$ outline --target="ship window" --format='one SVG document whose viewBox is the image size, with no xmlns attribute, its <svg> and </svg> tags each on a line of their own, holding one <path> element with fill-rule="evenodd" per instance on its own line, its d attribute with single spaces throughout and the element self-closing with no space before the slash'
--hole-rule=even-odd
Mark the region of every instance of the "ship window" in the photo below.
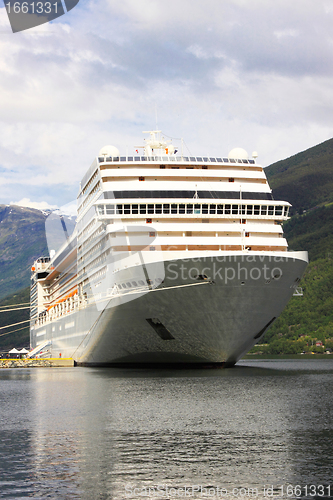
<svg viewBox="0 0 333 500">
<path fill-rule="evenodd" d="M 284 207 L 284 215 L 287 216 L 288 216 L 289 207 Z"/>
<path fill-rule="evenodd" d="M 192 214 L 193 212 L 193 205 L 191 204 L 187 204 L 186 209 L 186 213 L 188 214 Z"/>
<path fill-rule="evenodd" d="M 134 156 L 134 161 L 140 161 L 140 157 L 136 156 L 135 158 Z"/>
<path fill-rule="evenodd" d="M 202 214 L 208 214 L 208 204 L 203 204 L 202 207 Z"/>
<path fill-rule="evenodd" d="M 268 215 L 274 215 L 274 206 L 269 206 L 268 209 Z"/>
<path fill-rule="evenodd" d="M 194 161 L 192 162 L 196 161 L 196 158 L 195 157 L 190 157 L 190 161 Z"/>
<path fill-rule="evenodd" d="M 161 214 L 162 212 L 162 204 L 156 204 L 155 209 L 155 213 L 157 214 Z"/>
<path fill-rule="evenodd" d="M 210 206 L 209 213 L 212 214 L 216 214 L 216 205 L 212 204 Z"/>
<path fill-rule="evenodd" d="M 261 215 L 267 215 L 267 206 L 261 206 Z"/>
<path fill-rule="evenodd" d="M 211 163 L 212 162 L 216 162 L 216 158 L 210 158 Z"/>
<path fill-rule="evenodd" d="M 177 214 L 177 204 L 172 204 L 171 207 L 171 213 L 173 214 Z"/>
<path fill-rule="evenodd" d="M 165 214 L 169 214 L 170 212 L 170 205 L 168 204 L 163 204 L 163 213 Z"/>
<path fill-rule="evenodd" d="M 245 205 L 241 205 L 240 208 L 240 213 L 241 215 L 245 215 L 246 213 L 246 207 Z"/>
<path fill-rule="evenodd" d="M 129 156 L 128 159 L 128 161 L 133 161 L 133 157 L 131 156 Z"/>
<path fill-rule="evenodd" d="M 129 204 L 125 204 L 124 207 L 124 214 L 130 214 L 130 206 Z"/>
<path fill-rule="evenodd" d="M 141 176 L 139 177 L 139 181 L 145 181 L 145 177 Z"/>
<path fill-rule="evenodd" d="M 150 223 L 148 224 L 152 223 L 152 219 L 148 218 L 146 219 L 146 223 Z"/>
<path fill-rule="evenodd" d="M 201 206 L 198 204 L 197 203 L 194 207 L 194 213 L 196 214 L 200 214 L 201 212 Z"/>
<path fill-rule="evenodd" d="M 179 167 L 177 166 L 175 167 L 173 166 L 170 168 L 175 169 L 179 169 Z"/>
<path fill-rule="evenodd" d="M 133 286 L 137 287 L 138 286 L 136 281 L 133 281 L 132 284 Z"/>
<path fill-rule="evenodd" d="M 225 207 L 225 214 L 230 214 L 231 210 L 231 206 L 230 204 L 226 204 Z M 222 207 L 223 209 L 223 205 L 218 205 L 218 208 L 217 212 L 218 214 L 222 214 L 223 212 Z M 222 208 L 219 209 L 219 207 L 220 207 Z"/>
<path fill-rule="evenodd" d="M 204 162 L 208 162 L 209 160 L 209 158 L 208 157 L 204 157 L 203 160 Z"/>
<path fill-rule="evenodd" d="M 282 206 L 278 206 L 276 207 L 275 208 L 275 215 L 280 216 L 282 215 L 283 208 Z"/>
<path fill-rule="evenodd" d="M 138 214 L 138 206 L 139 205 L 136 204 L 132 205 L 132 214 Z"/>
<path fill-rule="evenodd" d="M 254 208 L 254 215 L 259 215 L 260 213 L 260 207 L 259 205 L 255 205 Z"/>
<path fill-rule="evenodd" d="M 106 207 L 106 214 L 109 215 L 113 215 L 115 213 L 114 206 L 115 205 L 110 205 Z"/>
<path fill-rule="evenodd" d="M 37 280 L 39 279 L 43 279 L 47 277 L 48 276 L 48 272 L 41 272 L 37 273 Z"/>
<path fill-rule="evenodd" d="M 234 178 L 229 178 L 229 182 L 234 182 Z"/>
<path fill-rule="evenodd" d="M 120 288 L 126 288 L 126 284 L 122 284 L 121 286 L 120 284 Z"/>
<path fill-rule="evenodd" d="M 202 157 L 197 157 L 197 161 L 201 161 L 200 162 L 202 161 Z"/>
<path fill-rule="evenodd" d="M 104 206 L 98 206 L 97 209 L 98 215 L 104 215 Z"/>
<path fill-rule="evenodd" d="M 149 232 L 149 237 L 155 237 L 155 232 Z"/>
<path fill-rule="evenodd" d="M 185 204 L 179 204 L 179 214 L 185 214 Z"/>
<path fill-rule="evenodd" d="M 117 212 L 118 214 L 122 214 L 123 212 L 123 205 L 117 205 Z"/>
<path fill-rule="evenodd" d="M 247 215 L 252 215 L 253 211 L 253 207 L 252 205 L 248 205 L 247 208 Z"/>
<path fill-rule="evenodd" d="M 154 205 L 152 204 L 148 204 L 148 214 L 154 214 Z"/>
<path fill-rule="evenodd" d="M 150 246 L 149 249 L 151 251 L 155 251 L 155 247 L 154 246 Z"/>
<path fill-rule="evenodd" d="M 140 207 L 140 214 L 146 214 L 146 206 L 145 204 L 141 204 Z"/>
<path fill-rule="evenodd" d="M 126 283 L 127 287 L 131 288 L 131 284 L 132 283 L 128 282 Z"/>
<path fill-rule="evenodd" d="M 165 165 L 160 165 L 160 169 L 165 169 L 166 168 Z"/>
<path fill-rule="evenodd" d="M 241 222 L 242 224 L 246 224 L 246 219 L 242 219 Z"/>
<path fill-rule="evenodd" d="M 245 237 L 249 237 L 249 232 L 245 232 Z"/>
<path fill-rule="evenodd" d="M 140 286 L 144 286 L 144 284 L 145 284 L 143 280 L 139 280 L 138 282 Z"/>
<path fill-rule="evenodd" d="M 205 166 L 200 167 L 203 169 L 207 169 L 209 167 Z"/>
<path fill-rule="evenodd" d="M 238 213 L 238 205 L 232 205 L 232 214 L 237 215 Z"/>
<path fill-rule="evenodd" d="M 217 162 L 222 162 L 222 158 L 217 158 Z"/>
</svg>

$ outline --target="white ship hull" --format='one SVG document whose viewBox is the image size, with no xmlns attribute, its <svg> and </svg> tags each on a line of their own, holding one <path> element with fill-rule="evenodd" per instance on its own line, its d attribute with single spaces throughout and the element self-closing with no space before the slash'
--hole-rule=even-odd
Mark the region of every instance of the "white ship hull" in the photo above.
<svg viewBox="0 0 333 500">
<path fill-rule="evenodd" d="M 48 342 L 47 357 L 72 357 L 78 364 L 91 365 L 158 364 L 196 363 L 205 364 L 221 363 L 232 365 L 256 343 L 280 314 L 292 295 L 307 265 L 307 252 L 283 252 L 279 254 L 266 252 L 238 252 L 202 255 L 185 259 L 166 260 L 166 253 L 154 252 L 153 260 L 145 266 L 149 276 L 154 274 L 159 256 L 163 254 L 165 277 L 163 283 L 154 289 L 122 291 L 109 297 L 96 291 L 95 300 L 84 307 L 34 327 L 31 334 L 32 346 Z M 130 281 L 138 277 L 136 266 L 123 269 L 112 278 L 115 282 Z M 103 290 L 109 287 L 106 280 Z"/>
</svg>

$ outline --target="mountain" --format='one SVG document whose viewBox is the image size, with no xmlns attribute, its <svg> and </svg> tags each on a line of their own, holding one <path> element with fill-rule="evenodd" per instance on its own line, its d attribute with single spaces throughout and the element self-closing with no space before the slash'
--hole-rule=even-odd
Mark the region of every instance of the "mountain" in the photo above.
<svg viewBox="0 0 333 500">
<path fill-rule="evenodd" d="M 275 199 L 288 200 L 293 206 L 291 213 L 293 217 L 284 225 L 284 232 L 289 244 L 289 248 L 296 250 L 308 250 L 310 260 L 321 258 L 333 251 L 333 138 L 314 147 L 266 167 L 265 171 Z"/>
<path fill-rule="evenodd" d="M 310 262 L 321 258 L 325 258 L 333 255 L 333 204 L 331 205 L 325 205 L 304 213 L 301 215 L 295 214 L 289 221 L 284 224 L 284 233 L 288 241 L 290 249 L 297 250 L 308 250 Z"/>
<path fill-rule="evenodd" d="M 38 210 L 11 205 L 0 205 L 0 299 L 29 286 L 30 282 L 30 270 L 34 260 L 42 255 L 48 255 L 45 233 L 45 223 L 46 215 Z"/>
<path fill-rule="evenodd" d="M 308 335 L 313 344 L 313 339 L 321 340 L 326 346 L 333 347 L 333 161 L 333 138 L 325 142 L 287 159 L 274 164 L 265 169 L 267 177 L 272 188 L 274 198 L 288 201 L 293 204 L 292 218 L 284 224 L 284 233 L 292 250 L 308 250 L 310 263 L 300 284 L 303 289 L 304 297 L 293 297 L 281 315 L 264 336 L 263 342 L 269 342 L 268 352 L 300 352 L 309 348 L 301 340 Z"/>
<path fill-rule="evenodd" d="M 301 213 L 306 210 L 328 203 L 333 203 L 333 138 L 318 145 L 284 160 L 282 160 L 265 168 L 265 171 L 270 185 L 273 190 L 274 198 L 289 201 L 293 206 L 292 214 Z"/>
<path fill-rule="evenodd" d="M 11 305 L 19 304 L 23 307 L 29 305 L 30 297 L 30 289 L 27 287 L 21 291 L 10 295 L 4 299 L 0 300 L 0 353 L 7 353 L 12 347 L 20 348 L 24 347 L 29 348 L 30 340 L 29 327 L 29 323 L 24 323 L 8 328 L 2 328 L 5 326 L 23 322 L 29 319 L 29 309 L 24 309 L 13 311 L 5 312 L 5 309 L 12 309 Z"/>
</svg>

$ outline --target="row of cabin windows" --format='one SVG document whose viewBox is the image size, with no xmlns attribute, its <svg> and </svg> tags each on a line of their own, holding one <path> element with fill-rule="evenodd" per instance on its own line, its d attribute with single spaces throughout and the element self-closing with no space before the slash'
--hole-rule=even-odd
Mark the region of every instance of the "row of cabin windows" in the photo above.
<svg viewBox="0 0 333 500">
<path fill-rule="evenodd" d="M 236 159 L 216 157 L 191 157 L 173 156 L 139 156 L 103 157 L 98 157 L 99 163 L 110 162 L 134 162 L 142 161 L 146 162 L 148 161 L 179 162 L 203 162 L 222 163 L 255 164 L 255 160 L 251 159 Z"/>
<path fill-rule="evenodd" d="M 121 215 L 170 214 L 178 215 L 189 214 L 206 215 L 210 214 L 215 215 L 239 215 L 288 216 L 289 206 L 250 205 L 236 204 L 188 204 L 180 203 L 178 204 L 128 204 L 106 205 L 98 205 L 97 208 L 98 215 Z"/>
</svg>

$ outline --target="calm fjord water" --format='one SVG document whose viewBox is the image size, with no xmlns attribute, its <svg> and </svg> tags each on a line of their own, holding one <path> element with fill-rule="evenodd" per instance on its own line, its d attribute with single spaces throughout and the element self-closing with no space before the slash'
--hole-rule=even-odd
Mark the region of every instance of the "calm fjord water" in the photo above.
<svg viewBox="0 0 333 500">
<path fill-rule="evenodd" d="M 181 498 L 270 498 L 271 493 L 278 498 L 295 498 L 300 492 L 303 497 L 322 498 L 333 494 L 333 449 L 332 414 L 333 358 L 317 360 L 243 360 L 232 369 L 208 370 L 144 370 L 69 368 L 13 369 L 0 371 L 0 419 L 1 423 L 0 472 L 0 498 L 72 499 Z M 289 485 L 300 485 L 302 490 L 284 489 Z"/>
</svg>

